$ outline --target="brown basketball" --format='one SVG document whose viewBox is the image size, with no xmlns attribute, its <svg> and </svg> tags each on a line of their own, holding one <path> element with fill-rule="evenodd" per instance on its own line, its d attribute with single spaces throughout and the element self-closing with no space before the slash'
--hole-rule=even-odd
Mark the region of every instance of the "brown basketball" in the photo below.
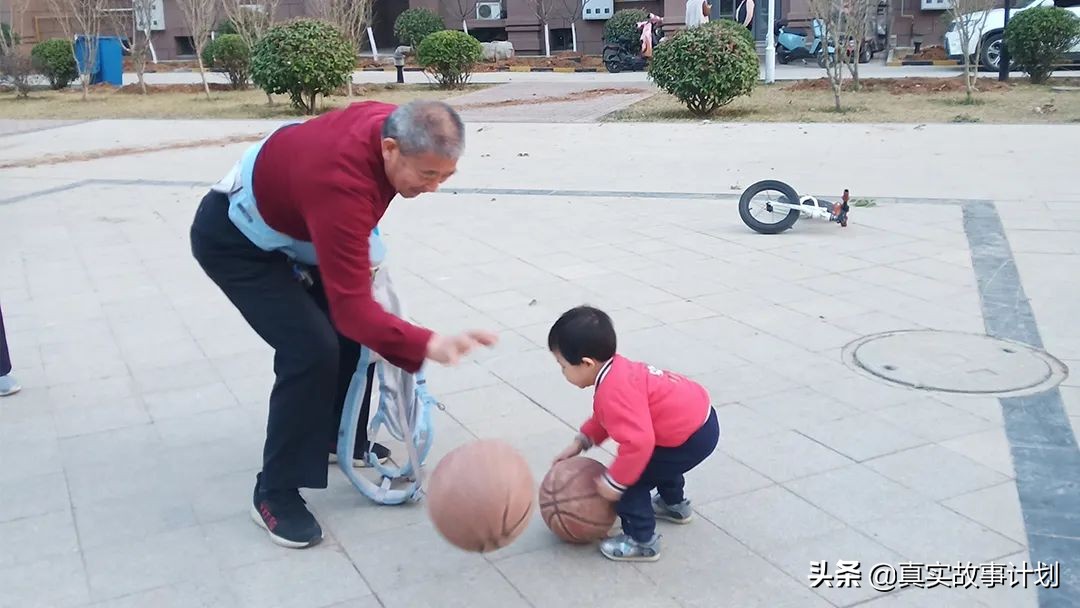
<svg viewBox="0 0 1080 608">
<path fill-rule="evenodd" d="M 463 550 L 482 553 L 496 550 L 513 542 L 527 528 L 533 509 L 534 478 L 526 461 L 516 449 L 501 440 L 477 440 L 455 448 L 444 456 L 432 471 L 427 485 L 426 498 L 428 514 L 437 530 L 447 541 Z"/>
<path fill-rule="evenodd" d="M 604 464 L 585 456 L 575 456 L 555 464 L 544 477 L 539 490 L 539 505 L 542 517 L 548 527 L 563 540 L 574 543 L 588 543 L 605 538 L 616 519 L 614 504 L 601 497 L 596 490 L 596 481 L 605 470 Z"/>
</svg>

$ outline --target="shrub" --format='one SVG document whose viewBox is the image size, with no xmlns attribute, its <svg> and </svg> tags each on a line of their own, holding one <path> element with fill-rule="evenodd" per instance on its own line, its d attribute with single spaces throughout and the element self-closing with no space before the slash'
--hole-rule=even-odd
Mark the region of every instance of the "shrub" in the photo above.
<svg viewBox="0 0 1080 608">
<path fill-rule="evenodd" d="M 731 19 L 722 18 L 714 21 L 707 22 L 703 27 L 710 27 L 724 29 L 732 31 L 745 38 L 750 45 L 755 45 L 755 41 L 752 32 L 745 26 Z"/>
<path fill-rule="evenodd" d="M 459 87 L 465 84 L 471 74 L 473 66 L 482 58 L 482 44 L 475 38 L 458 30 L 442 30 L 426 36 L 420 44 L 416 52 L 417 61 L 420 66 L 430 71 L 443 88 Z"/>
<path fill-rule="evenodd" d="M 251 52 L 240 35 L 236 34 L 226 34 L 218 36 L 207 44 L 203 53 L 203 63 L 212 68 L 225 71 L 233 89 L 237 90 L 246 88 L 250 77 L 251 65 Z"/>
<path fill-rule="evenodd" d="M 1058 64 L 1067 50 L 1075 44 L 1080 34 L 1080 19 L 1066 9 L 1049 6 L 1027 9 L 1011 17 L 1004 36 L 1009 55 L 1020 65 L 1029 76 L 1031 83 L 1044 83 L 1053 69 L 1054 65 Z"/>
<path fill-rule="evenodd" d="M 678 32 L 663 44 L 656 47 L 648 71 L 649 77 L 663 90 L 679 99 L 695 116 L 706 116 L 741 95 L 749 94 L 759 79 L 759 69 L 755 46 L 731 28 L 721 26 L 695 28 Z"/>
<path fill-rule="evenodd" d="M 23 51 L 16 48 L 0 55 L 0 80 L 9 79 L 19 98 L 27 98 L 32 87 L 30 80 L 34 72 L 33 60 Z"/>
<path fill-rule="evenodd" d="M 317 95 L 329 93 L 346 84 L 356 65 L 357 51 L 338 30 L 328 23 L 320 20 L 301 18 L 272 28 L 258 40 L 252 53 L 251 68 L 252 81 L 269 94 L 289 94 L 293 107 L 314 115 Z"/>
<path fill-rule="evenodd" d="M 443 19 L 437 13 L 425 8 L 408 8 L 397 17 L 394 24 L 394 36 L 404 45 L 412 47 L 414 54 L 424 38 L 433 33 L 445 30 Z"/>
<path fill-rule="evenodd" d="M 0 44 L 0 55 L 4 54 L 5 49 L 10 49 L 20 43 L 20 37 L 14 32 L 9 24 L 5 22 L 0 22 Z"/>
<path fill-rule="evenodd" d="M 31 57 L 37 70 L 49 80 L 51 88 L 58 90 L 62 89 L 79 77 L 79 71 L 74 55 L 73 42 L 66 39 L 56 38 L 43 41 L 35 45 L 31 51 Z"/>
<path fill-rule="evenodd" d="M 641 9 L 623 9 L 615 12 L 610 19 L 606 21 L 604 28 L 604 39 L 607 43 L 620 46 L 625 49 L 632 50 L 640 48 L 641 31 L 636 24 L 648 19 L 649 14 Z"/>
</svg>

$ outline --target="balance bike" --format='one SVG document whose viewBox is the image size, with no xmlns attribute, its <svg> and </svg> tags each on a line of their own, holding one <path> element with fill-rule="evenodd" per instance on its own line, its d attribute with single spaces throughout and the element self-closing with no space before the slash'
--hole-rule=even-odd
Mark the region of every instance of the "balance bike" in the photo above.
<svg viewBox="0 0 1080 608">
<path fill-rule="evenodd" d="M 849 207 L 849 191 L 845 188 L 840 202 L 823 201 L 809 195 L 800 197 L 792 187 L 785 183 L 777 180 L 763 180 L 753 184 L 744 191 L 739 200 L 739 213 L 743 222 L 754 231 L 764 234 L 778 234 L 791 228 L 799 218 L 803 216 L 838 223 L 842 228 L 847 226 Z M 762 210 L 762 214 L 755 214 L 752 210 L 752 204 Z"/>
</svg>

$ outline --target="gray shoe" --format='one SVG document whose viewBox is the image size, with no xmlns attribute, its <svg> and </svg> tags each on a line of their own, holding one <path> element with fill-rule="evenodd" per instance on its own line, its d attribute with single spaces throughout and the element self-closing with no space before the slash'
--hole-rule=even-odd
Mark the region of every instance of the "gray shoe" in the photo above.
<svg viewBox="0 0 1080 608">
<path fill-rule="evenodd" d="M 0 376 L 0 397 L 12 395 L 20 391 L 21 387 L 12 376 L 9 374 L 7 375 Z"/>
<path fill-rule="evenodd" d="M 693 518 L 693 512 L 689 500 L 685 500 L 675 505 L 667 505 L 659 495 L 653 495 L 652 504 L 655 515 L 658 519 L 662 519 L 679 524 L 685 524 L 690 522 Z"/>
<path fill-rule="evenodd" d="M 660 536 L 655 533 L 649 542 L 643 543 L 636 541 L 626 534 L 622 534 L 603 540 L 600 544 L 600 552 L 609 559 L 617 561 L 635 561 L 650 562 L 657 561 L 660 556 Z"/>
</svg>

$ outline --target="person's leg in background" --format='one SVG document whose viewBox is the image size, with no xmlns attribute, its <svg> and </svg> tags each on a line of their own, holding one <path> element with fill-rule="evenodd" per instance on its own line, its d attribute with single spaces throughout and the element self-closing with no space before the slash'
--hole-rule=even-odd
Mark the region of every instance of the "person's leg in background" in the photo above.
<svg viewBox="0 0 1080 608">
<path fill-rule="evenodd" d="M 339 361 L 333 419 L 334 424 L 329 430 L 328 450 L 330 463 L 337 463 L 337 441 L 347 393 L 358 365 L 362 346 L 338 333 Z M 353 454 L 354 467 L 368 467 L 366 453 L 369 449 L 368 429 L 375 376 L 375 363 L 370 363 L 366 371 L 367 377 L 367 389 L 362 397 Z M 307 269 L 313 282 L 308 291 L 322 311 L 323 310 L 329 320 L 329 308 L 322 282 L 317 269 Z M 375 443 L 370 448 L 382 464 L 390 457 L 390 450 L 381 444 Z"/>
<path fill-rule="evenodd" d="M 2 309 L 0 309 L 0 397 L 12 395 L 22 389 L 11 374 L 12 368 L 12 364 L 3 321 Z"/>
</svg>

